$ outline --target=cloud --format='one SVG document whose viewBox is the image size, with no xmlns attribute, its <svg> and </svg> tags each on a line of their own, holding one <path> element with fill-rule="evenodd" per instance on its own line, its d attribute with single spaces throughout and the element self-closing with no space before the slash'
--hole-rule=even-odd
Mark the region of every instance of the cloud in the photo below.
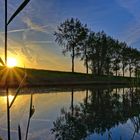
<svg viewBox="0 0 140 140">
<path fill-rule="evenodd" d="M 52 41 L 29 41 L 30 44 L 52 44 L 54 42 Z"/>
<path fill-rule="evenodd" d="M 33 52 L 28 45 L 28 47 L 23 46 L 25 45 L 23 44 L 22 44 L 16 40 L 16 41 L 12 39 L 9 37 L 8 38 L 8 56 L 13 56 L 19 59 L 25 60 L 27 62 L 28 59 L 30 59 L 30 62 L 33 61 L 34 56 L 30 53 Z M 0 39 L 2 40 L 0 46 L 0 56 L 3 57 L 4 57 L 4 34 L 2 33 L 0 33 Z"/>
<path fill-rule="evenodd" d="M 138 4 L 139 6 L 139 0 L 131 0 L 133 1 L 127 0 L 116 0 L 119 4 L 120 6 L 124 8 L 135 17 L 137 18 L 139 16 L 140 17 L 139 13 L 137 11 L 139 7 Z"/>
<path fill-rule="evenodd" d="M 133 23 L 126 29 L 124 33 L 126 40 L 129 45 L 132 45 L 136 42 L 140 40 L 140 23 L 139 22 L 137 23 Z"/>
<path fill-rule="evenodd" d="M 22 32 L 22 38 L 25 46 L 30 43 L 31 44 L 41 44 L 52 43 L 53 41 L 51 39 L 47 41 L 45 40 L 41 40 L 38 38 L 37 40 L 29 41 L 28 35 L 32 37 L 33 40 L 33 37 L 38 34 L 40 33 L 38 32 L 44 33 L 46 34 L 46 38 L 49 36 L 47 35 L 52 36 L 53 33 L 55 29 L 56 28 L 52 25 L 47 24 L 49 25 L 39 25 L 33 22 L 29 17 L 25 17 L 24 19 L 23 17 L 23 22 L 26 24 L 28 28 L 16 30 L 7 31 L 10 33 Z M 34 35 L 34 36 L 32 36 L 32 32 Z"/>
<path fill-rule="evenodd" d="M 4 43 L 5 39 L 4 40 L 4 36 L 0 31 L 0 39 L 1 43 Z"/>
<path fill-rule="evenodd" d="M 42 68 L 46 69 L 63 70 L 70 70 L 71 68 L 71 63 L 69 58 L 62 56 L 61 51 L 62 50 L 57 49 L 57 52 L 54 48 L 55 44 L 54 46 L 52 39 L 53 33 L 56 28 L 57 23 L 60 18 L 60 14 L 56 12 L 55 1 L 50 0 L 46 2 L 47 1 L 42 1 L 34 0 L 21 12 L 19 16 L 15 18 L 14 23 L 13 21 L 10 25 L 8 32 L 9 33 L 8 38 L 8 56 L 15 56 L 20 61 L 21 58 L 22 63 L 25 63 L 26 67 Z M 15 10 L 19 5 L 21 1 L 16 2 L 14 1 L 9 1 L 8 17 L 9 16 L 15 11 Z M 4 56 L 4 32 L 0 32 L 0 55 Z M 0 4 L 2 3 L 3 13 L 4 11 L 4 1 L 0 0 Z M 3 20 L 3 18 L 0 12 L 0 20 L 4 21 Z M 46 38 L 48 41 L 44 40 Z M 44 36 L 44 38 L 41 37 Z M 2 30 L 4 29 L 3 27 Z"/>
<path fill-rule="evenodd" d="M 40 26 L 32 22 L 30 18 L 26 17 L 23 19 L 23 21 L 29 28 L 29 29 L 41 32 L 45 32 L 47 31 L 43 28 L 47 26 Z"/>
<path fill-rule="evenodd" d="M 35 31 L 40 31 L 41 33 L 42 31 L 46 33 L 47 31 L 45 31 L 45 29 L 44 29 L 44 31 L 43 31 L 43 28 L 45 28 L 48 27 L 48 25 L 44 25 L 44 26 L 39 26 L 39 28 L 42 28 L 41 30 L 39 30 L 35 28 L 21 28 L 22 29 L 8 30 L 8 33 L 18 33 L 18 32 L 32 31 L 32 30 L 35 30 Z M 4 34 L 4 32 L 0 32 L 1 33 Z M 41 31 L 42 30 L 42 31 Z"/>
<path fill-rule="evenodd" d="M 17 54 L 16 50 L 12 48 L 8 48 L 8 49 L 13 55 L 17 55 Z"/>
<path fill-rule="evenodd" d="M 128 24 L 124 30 L 123 33 L 122 33 L 124 37 L 126 42 L 130 45 L 132 45 L 138 41 L 140 40 L 140 22 L 139 7 L 139 0 L 135 0 L 131 1 L 127 0 L 116 0 L 120 6 L 121 7 L 126 9 L 128 13 L 132 16 L 132 19 Z"/>
</svg>

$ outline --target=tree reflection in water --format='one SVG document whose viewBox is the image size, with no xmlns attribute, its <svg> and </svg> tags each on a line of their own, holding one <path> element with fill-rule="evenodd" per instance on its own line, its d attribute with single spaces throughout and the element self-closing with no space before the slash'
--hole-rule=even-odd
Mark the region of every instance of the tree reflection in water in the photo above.
<svg viewBox="0 0 140 140">
<path fill-rule="evenodd" d="M 140 110 L 140 90 L 132 88 L 130 88 L 130 90 L 125 91 L 123 88 L 123 94 L 118 94 L 117 92 L 121 90 L 114 90 L 108 89 L 102 90 L 100 89 L 96 90 L 94 89 L 90 91 L 91 93 L 89 97 L 88 92 L 88 90 L 86 95 L 86 97 L 80 105 L 73 106 L 73 110 L 71 111 L 72 110 L 67 111 L 66 109 L 61 109 L 61 114 L 54 123 L 54 128 L 53 126 L 52 133 L 56 135 L 55 136 L 57 140 L 79 140 L 84 139 L 89 135 L 95 133 L 101 134 L 102 135 L 106 132 L 108 132 L 108 139 L 112 139 L 111 136 L 112 138 L 111 128 L 125 123 L 130 119 L 134 127 L 134 132 L 131 139 L 134 139 L 135 135 L 140 131 L 140 114 L 139 116 Z"/>
</svg>

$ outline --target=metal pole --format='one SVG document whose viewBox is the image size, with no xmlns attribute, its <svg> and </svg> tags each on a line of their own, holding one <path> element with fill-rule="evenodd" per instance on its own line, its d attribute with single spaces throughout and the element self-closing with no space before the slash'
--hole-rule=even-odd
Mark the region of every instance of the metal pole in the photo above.
<svg viewBox="0 0 140 140">
<path fill-rule="evenodd" d="M 7 122 L 8 136 L 8 140 L 10 140 L 10 115 L 9 102 L 9 95 L 8 86 L 6 87 L 7 99 Z"/>
<path fill-rule="evenodd" d="M 5 0 L 5 65 L 7 65 L 7 0 Z"/>
<path fill-rule="evenodd" d="M 8 140 L 10 140 L 10 116 L 9 103 L 9 95 L 7 81 L 8 83 L 7 79 L 8 80 L 7 78 L 9 77 L 6 77 L 6 87 L 7 101 L 7 127 L 8 131 L 7 129 L 8 136 Z M 5 64 L 7 67 L 7 0 L 5 0 Z"/>
</svg>

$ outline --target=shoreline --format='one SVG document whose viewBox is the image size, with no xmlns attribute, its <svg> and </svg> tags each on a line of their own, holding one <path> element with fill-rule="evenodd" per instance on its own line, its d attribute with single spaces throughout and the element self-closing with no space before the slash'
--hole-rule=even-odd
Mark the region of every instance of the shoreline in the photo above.
<svg viewBox="0 0 140 140">
<path fill-rule="evenodd" d="M 36 69 L 31 69 L 27 68 L 25 69 L 16 67 L 12 69 L 8 69 L 8 73 L 7 78 L 9 79 L 6 79 L 4 73 L 7 71 L 3 72 L 4 68 L 1 68 L 0 72 L 0 86 L 1 88 L 5 88 L 6 82 L 8 87 L 18 87 L 24 76 L 24 75 L 26 71 L 27 76 L 25 80 L 22 85 L 22 87 L 42 87 L 44 86 L 49 87 L 76 86 L 87 86 L 91 85 L 95 86 L 112 85 L 128 85 L 130 86 L 139 85 L 140 81 L 140 79 L 139 78 L 131 77 L 132 78 L 128 77 L 114 76 L 113 75 L 107 76 L 108 75 L 97 76 L 92 74 L 78 73 L 67 72 L 59 71 L 42 70 Z"/>
<path fill-rule="evenodd" d="M 116 85 L 125 86 L 134 86 L 139 84 L 123 81 L 84 81 L 86 82 L 80 81 L 78 81 L 74 82 L 76 81 L 66 82 L 62 82 L 50 81 L 52 82 L 40 83 L 42 82 L 38 83 L 25 83 L 21 86 L 24 87 L 62 87 L 77 86 L 112 86 Z M 8 83 L 7 87 L 13 88 L 17 88 L 18 87 L 20 83 L 14 83 L 10 84 Z M 4 88 L 6 87 L 5 84 L 0 84 L 0 88 Z"/>
</svg>

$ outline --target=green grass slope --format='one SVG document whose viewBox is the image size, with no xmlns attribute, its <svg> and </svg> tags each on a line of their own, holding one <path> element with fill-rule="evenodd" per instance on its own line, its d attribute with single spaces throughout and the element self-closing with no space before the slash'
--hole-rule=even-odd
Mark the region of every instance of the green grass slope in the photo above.
<svg viewBox="0 0 140 140">
<path fill-rule="evenodd" d="M 23 78 L 25 72 L 27 73 L 27 77 L 26 80 L 25 85 L 32 86 L 43 86 L 50 85 L 48 86 L 61 85 L 77 85 L 84 84 L 82 85 L 89 84 L 131 84 L 131 85 L 136 83 L 136 78 L 123 77 L 117 76 L 119 77 L 113 76 L 95 76 L 91 74 L 77 73 L 68 72 L 60 71 L 52 71 L 48 70 L 32 69 L 27 68 L 25 69 L 16 67 L 16 68 L 9 69 L 8 72 L 4 70 L 6 69 L 2 67 L 0 69 L 0 83 L 3 84 L 5 80 L 5 73 L 8 73 L 8 82 L 12 85 L 18 85 Z"/>
</svg>

